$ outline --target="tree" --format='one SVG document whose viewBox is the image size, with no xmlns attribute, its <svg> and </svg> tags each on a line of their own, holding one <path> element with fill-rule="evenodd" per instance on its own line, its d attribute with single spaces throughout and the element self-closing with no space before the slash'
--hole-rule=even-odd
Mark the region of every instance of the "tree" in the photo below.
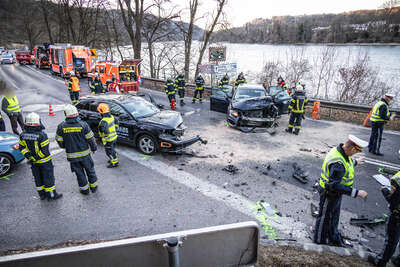
<svg viewBox="0 0 400 267">
<path fill-rule="evenodd" d="M 210 40 L 210 38 L 213 33 L 215 28 L 219 21 L 219 19 L 223 11 L 223 9 L 226 5 L 228 1 L 229 0 L 216 0 L 217 4 L 216 14 L 212 17 L 210 24 L 206 26 L 206 28 L 204 32 L 203 42 L 201 45 L 200 51 L 198 59 L 196 66 L 195 76 L 193 77 L 197 77 L 199 72 L 199 66 L 201 65 L 203 57 L 207 47 Z"/>
<path fill-rule="evenodd" d="M 53 37 L 50 25 L 49 18 L 49 9 L 50 5 L 49 4 L 49 0 L 40 0 L 40 5 L 43 17 L 44 22 L 47 30 L 49 41 L 50 43 L 54 43 Z"/>
</svg>

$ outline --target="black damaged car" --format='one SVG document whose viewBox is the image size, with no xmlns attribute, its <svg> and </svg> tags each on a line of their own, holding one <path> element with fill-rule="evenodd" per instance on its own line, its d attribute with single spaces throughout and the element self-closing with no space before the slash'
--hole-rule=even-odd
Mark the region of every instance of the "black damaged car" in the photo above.
<svg viewBox="0 0 400 267">
<path fill-rule="evenodd" d="M 161 106 L 151 102 L 152 100 L 151 96 L 147 101 L 143 96 L 123 95 L 95 95 L 91 96 L 82 97 L 77 105 L 79 115 L 82 120 L 87 122 L 96 135 L 98 131 L 98 125 L 101 119 L 101 115 L 97 111 L 97 106 L 101 103 L 107 103 L 112 114 L 119 119 L 118 138 L 118 142 L 134 146 L 138 148 L 141 153 L 149 155 L 158 152 L 180 152 L 187 147 L 197 142 L 207 143 L 197 136 L 187 139 L 183 139 L 185 128 L 181 114 L 174 111 L 160 110 Z"/>
<path fill-rule="evenodd" d="M 279 114 L 279 109 L 274 104 L 272 97 L 268 96 L 262 85 L 241 84 L 236 90 L 235 89 L 232 95 L 221 88 L 213 88 L 210 103 L 210 109 L 216 111 L 227 113 L 227 121 L 230 126 L 239 128 L 246 127 L 253 128 L 260 127 L 267 128 L 276 126 L 276 121 Z"/>
</svg>

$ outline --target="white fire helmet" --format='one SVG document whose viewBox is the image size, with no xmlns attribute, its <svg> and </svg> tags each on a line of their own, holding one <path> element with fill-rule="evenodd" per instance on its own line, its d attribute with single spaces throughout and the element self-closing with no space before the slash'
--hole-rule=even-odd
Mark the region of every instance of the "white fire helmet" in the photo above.
<svg viewBox="0 0 400 267">
<path fill-rule="evenodd" d="M 29 113 L 25 118 L 25 125 L 28 126 L 39 126 L 40 124 L 40 117 L 37 113 L 31 112 L 33 113 Z"/>
<path fill-rule="evenodd" d="M 75 76 L 75 72 L 74 71 L 70 71 L 70 76 Z"/>
<path fill-rule="evenodd" d="M 67 104 L 64 109 L 64 113 L 66 117 L 75 117 L 79 116 L 78 110 L 77 109 L 74 105 L 68 104 Z"/>
<path fill-rule="evenodd" d="M 303 86 L 301 85 L 297 85 L 296 87 L 296 91 L 301 91 L 299 92 L 303 91 Z"/>
</svg>

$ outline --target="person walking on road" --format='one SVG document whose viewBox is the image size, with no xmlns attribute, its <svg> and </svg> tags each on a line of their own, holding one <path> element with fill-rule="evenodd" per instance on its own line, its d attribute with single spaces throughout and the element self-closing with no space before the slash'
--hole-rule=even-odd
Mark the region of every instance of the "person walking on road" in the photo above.
<svg viewBox="0 0 400 267">
<path fill-rule="evenodd" d="M 381 191 L 383 195 L 389 204 L 390 214 L 386 230 L 386 235 L 384 247 L 381 253 L 376 257 L 372 255 L 368 255 L 368 261 L 376 266 L 385 267 L 393 255 L 399 242 L 400 236 L 400 171 L 390 178 L 391 187 L 382 187 Z M 395 266 L 400 266 L 400 255 L 393 258 L 392 261 Z"/>
<path fill-rule="evenodd" d="M 295 129 L 293 133 L 296 135 L 298 135 L 300 131 L 301 127 L 301 123 L 304 115 L 305 110 L 305 106 L 308 100 L 303 90 L 302 86 L 298 85 L 295 92 L 292 96 L 291 102 L 289 106 L 290 116 L 288 128 L 287 127 L 286 132 L 291 133 L 292 133 L 294 127 Z"/>
<path fill-rule="evenodd" d="M 175 88 L 177 89 L 180 100 L 180 105 L 183 106 L 185 105 L 184 101 L 185 91 L 185 86 L 186 84 L 184 76 L 181 72 L 175 79 Z"/>
<path fill-rule="evenodd" d="M 105 93 L 105 89 L 101 81 L 100 80 L 99 74 L 95 74 L 95 77 L 91 84 L 90 89 L 91 90 L 91 94 L 103 94 Z"/>
<path fill-rule="evenodd" d="M 201 74 L 195 79 L 195 83 L 196 87 L 192 101 L 192 103 L 195 103 L 197 98 L 201 104 L 203 100 L 203 98 L 204 86 L 205 82 Z"/>
<path fill-rule="evenodd" d="M 319 210 L 316 222 L 314 236 L 314 242 L 318 244 L 329 244 L 337 246 L 344 246 L 342 239 L 338 231 L 338 227 L 341 207 L 342 195 L 347 195 L 355 198 L 358 197 L 365 199 L 368 195 L 366 191 L 357 189 L 353 187 L 353 181 L 355 172 L 354 167 L 364 162 L 364 158 L 352 159 L 352 156 L 361 151 L 368 143 L 350 134 L 347 142 L 331 149 L 325 158 L 322 166 L 319 190 L 320 197 Z"/>
<path fill-rule="evenodd" d="M 80 91 L 81 91 L 79 83 L 79 79 L 75 76 L 75 72 L 71 71 L 70 74 L 70 78 L 68 82 L 68 89 L 70 94 L 70 98 L 72 102 L 72 104 L 76 104 L 79 101 L 80 97 Z"/>
<path fill-rule="evenodd" d="M 368 147 L 370 153 L 380 156 L 384 156 L 380 151 L 382 136 L 385 123 L 391 119 L 391 114 L 389 110 L 389 104 L 393 99 L 395 95 L 387 93 L 381 100 L 377 102 L 373 108 L 371 118 L 370 117 L 371 125 L 371 133 Z"/>
<path fill-rule="evenodd" d="M 73 105 L 69 104 L 65 107 L 64 112 L 66 117 L 65 121 L 58 125 L 55 139 L 60 147 L 66 150 L 67 159 L 70 163 L 71 171 L 75 172 L 80 190 L 81 193 L 86 195 L 89 194 L 89 189 L 94 193 L 98 189 L 98 184 L 93 161 L 91 157 L 90 152 L 94 154 L 97 148 L 93 133 L 87 123 L 79 119 L 79 114 L 77 108 Z"/>
<path fill-rule="evenodd" d="M 6 113 L 9 118 L 12 130 L 14 134 L 19 135 L 18 127 L 18 123 L 23 131 L 24 127 L 24 121 L 18 99 L 12 89 L 6 87 L 5 83 L 4 82 L 1 86 L 1 87 L 5 87 L 4 94 L 5 94 L 3 98 L 2 99 L 2 110 Z M 5 130 L 5 126 L 4 125 L 4 130 Z M 3 123 L 4 124 L 4 120 Z"/>
<path fill-rule="evenodd" d="M 99 124 L 98 128 L 99 136 L 101 137 L 103 145 L 104 145 L 106 154 L 109 158 L 109 164 L 106 168 L 111 168 L 118 167 L 119 162 L 115 148 L 118 136 L 116 131 L 118 127 L 118 120 L 111 115 L 110 110 L 108 105 L 104 103 L 100 103 L 97 108 L 98 112 L 103 116 Z"/>
<path fill-rule="evenodd" d="M 31 166 L 32 175 L 33 175 L 37 191 L 41 200 L 47 199 L 50 200 L 55 200 L 60 198 L 64 195 L 56 193 L 54 173 L 54 167 L 49 149 L 49 140 L 47 134 L 43 131 L 44 127 L 41 123 L 39 114 L 31 113 L 25 117 L 25 130 L 21 133 L 19 143 L 19 149 Z"/>
<path fill-rule="evenodd" d="M 235 82 L 235 88 L 236 88 L 241 84 L 247 83 L 246 82 L 246 80 L 242 71 L 238 76 Z"/>
<path fill-rule="evenodd" d="M 172 110 L 175 110 L 175 104 L 176 100 L 175 97 L 176 91 L 174 81 L 171 79 L 167 79 L 167 80 L 164 87 L 169 100 L 170 104 Z"/>
</svg>

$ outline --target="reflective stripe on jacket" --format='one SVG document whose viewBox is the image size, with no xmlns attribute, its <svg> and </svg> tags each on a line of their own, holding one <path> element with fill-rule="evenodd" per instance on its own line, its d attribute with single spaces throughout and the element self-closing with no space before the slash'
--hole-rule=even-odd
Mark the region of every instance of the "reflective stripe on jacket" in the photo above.
<svg viewBox="0 0 400 267">
<path fill-rule="evenodd" d="M 20 152 L 24 155 L 24 157 L 29 159 L 35 164 L 45 163 L 51 160 L 52 158 L 50 154 L 49 147 L 50 142 L 47 136 L 43 131 L 39 130 L 33 130 L 31 128 L 27 130 L 20 134 L 19 147 Z"/>
<path fill-rule="evenodd" d="M 387 107 L 387 117 L 391 116 L 390 115 L 388 104 L 383 101 L 382 100 L 378 102 L 377 102 L 374 107 L 373 110 L 370 120 L 373 122 L 385 121 L 386 120 L 382 119 L 382 114 L 380 114 L 380 108 L 382 105 L 386 105 Z"/>
<path fill-rule="evenodd" d="M 102 139 L 103 143 L 107 142 L 111 142 L 117 139 L 117 135 L 116 128 L 119 127 L 115 124 L 115 120 L 113 116 L 111 115 L 108 117 L 103 117 L 99 124 L 99 135 Z"/>
<path fill-rule="evenodd" d="M 345 169 L 345 173 L 343 177 L 342 178 L 341 184 L 348 186 L 352 188 L 353 184 L 354 172 L 354 164 L 353 160 L 349 157 L 349 162 L 347 162 L 343 156 L 338 150 L 337 148 L 333 148 L 327 155 L 323 163 L 321 172 L 320 185 L 322 188 L 326 188 L 325 187 L 326 182 L 329 182 L 329 177 L 330 175 L 329 170 L 329 166 L 334 163 L 341 163 Z"/>
<path fill-rule="evenodd" d="M 297 92 L 293 94 L 289 108 L 290 111 L 294 113 L 304 113 L 304 108 L 308 100 L 303 92 Z"/>
<path fill-rule="evenodd" d="M 68 88 L 70 90 L 73 92 L 75 92 L 80 91 L 79 80 L 77 77 L 71 77 L 69 81 Z"/>
</svg>

